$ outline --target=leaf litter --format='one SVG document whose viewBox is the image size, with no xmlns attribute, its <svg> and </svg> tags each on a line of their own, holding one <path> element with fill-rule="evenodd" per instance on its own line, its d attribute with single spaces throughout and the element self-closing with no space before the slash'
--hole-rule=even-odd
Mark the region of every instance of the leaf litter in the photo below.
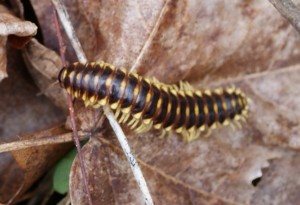
<svg viewBox="0 0 300 205">
<path fill-rule="evenodd" d="M 169 139 L 157 139 L 157 133 L 152 132 L 139 136 L 129 133 L 129 141 L 139 160 L 156 204 L 296 204 L 299 200 L 294 191 L 299 189 L 297 178 L 299 172 L 297 160 L 299 145 L 299 128 L 298 101 L 299 71 L 298 60 L 299 36 L 268 2 L 233 3 L 229 4 L 216 0 L 197 4 L 193 1 L 183 1 L 179 3 L 172 1 L 161 3 L 140 1 L 133 4 L 128 1 L 123 1 L 116 5 L 112 5 L 108 2 L 65 2 L 85 51 L 91 60 L 101 59 L 119 66 L 130 68 L 135 62 L 156 25 L 158 29 L 135 67 L 137 72 L 149 76 L 155 76 L 164 82 L 176 82 L 180 80 L 189 80 L 196 87 L 232 84 L 230 80 L 239 79 L 234 82 L 246 92 L 252 100 L 250 117 L 243 127 L 234 132 L 228 126 L 214 131 L 210 138 L 200 139 L 188 144 L 182 141 L 176 136 Z M 85 158 L 89 169 L 88 174 L 91 178 L 92 195 L 106 204 L 118 203 L 140 203 L 141 197 L 138 193 L 125 159 L 118 150 L 118 144 L 111 132 L 103 130 L 99 137 L 95 135 L 84 147 Z M 71 170 L 72 182 L 69 192 L 81 203 L 82 184 L 76 160 Z M 36 2 L 34 6 L 39 21 L 44 23 L 47 16 L 38 9 L 44 4 Z M 52 29 L 47 24 L 41 23 L 41 28 Z M 259 182 L 254 186 L 251 182 L 259 178 Z M 56 37 L 49 35 L 48 39 Z M 89 110 L 86 115 L 91 115 Z"/>
</svg>

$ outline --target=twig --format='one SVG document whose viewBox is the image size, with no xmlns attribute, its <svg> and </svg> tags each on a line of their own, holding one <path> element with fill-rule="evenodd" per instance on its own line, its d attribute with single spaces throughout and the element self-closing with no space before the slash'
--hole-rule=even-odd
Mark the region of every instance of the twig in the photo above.
<svg viewBox="0 0 300 205">
<path fill-rule="evenodd" d="M 83 160 L 81 149 L 81 146 L 79 140 L 77 128 L 75 120 L 75 113 L 73 105 L 72 95 L 68 95 L 69 112 L 70 116 L 72 131 L 73 129 L 73 138 L 77 151 L 80 164 L 81 172 L 83 180 L 83 182 L 87 196 L 89 204 L 89 205 L 93 204 L 88 184 L 86 173 L 85 164 Z M 62 37 L 58 23 L 57 17 L 55 12 L 52 13 L 54 13 L 55 25 L 60 47 L 60 55 L 64 65 L 65 67 L 66 65 L 65 59 L 64 44 L 62 40 Z M 65 17 L 67 17 L 65 19 L 61 19 L 62 22 L 62 20 L 70 22 L 68 16 L 66 15 L 67 13 L 63 5 L 60 1 L 52 0 L 54 1 L 52 1 L 56 8 L 58 14 L 59 14 L 60 18 Z M 84 58 L 86 63 L 86 57 L 84 56 L 79 57 Z M 75 33 L 74 36 L 76 36 Z"/>
<path fill-rule="evenodd" d="M 134 176 L 144 196 L 145 204 L 152 205 L 153 201 L 146 183 L 141 170 L 137 163 L 137 161 L 134 156 L 131 150 L 126 137 L 120 126 L 116 120 L 115 120 L 114 116 L 109 107 L 105 106 L 104 108 L 106 116 L 109 120 L 110 124 L 114 131 L 125 154 L 127 158 L 131 168 Z M 72 25 L 70 21 L 66 10 L 59 0 L 52 0 L 52 1 L 56 8 L 60 18 L 62 25 L 66 31 L 66 33 L 75 51 L 77 56 L 80 63 L 86 63 L 87 59 L 84 54 L 79 41 L 74 30 Z M 60 5 L 55 6 L 59 3 Z"/>
<path fill-rule="evenodd" d="M 86 174 L 85 164 L 82 156 L 81 147 L 79 139 L 78 132 L 75 120 L 75 114 L 73 104 L 72 97 L 70 94 L 68 98 L 69 104 L 69 109 L 71 124 L 73 132 L 73 139 L 75 143 L 76 148 L 78 153 L 79 162 L 80 166 L 85 189 L 89 203 L 90 205 L 94 204 L 92 202 L 91 194 L 90 193 L 88 184 Z"/>
<path fill-rule="evenodd" d="M 23 149 L 33 147 L 45 145 L 58 144 L 62 143 L 71 142 L 72 140 L 72 134 L 70 133 L 65 133 L 67 134 L 57 135 L 51 136 L 51 138 L 47 137 L 43 138 L 37 138 L 17 141 L 6 143 L 0 144 L 0 153 Z M 78 134 L 80 139 L 86 139 L 90 137 L 90 134 L 89 134 L 79 131 Z M 45 133 L 45 137 L 46 136 L 49 134 Z"/>
<path fill-rule="evenodd" d="M 60 0 L 52 0 L 52 4 L 53 3 L 55 7 L 61 22 L 68 37 L 75 52 L 79 62 L 84 63 L 88 62 L 85 54 L 78 39 L 71 23 L 69 16 L 66 9 L 63 4 Z"/>
<path fill-rule="evenodd" d="M 116 135 L 126 156 L 131 168 L 135 178 L 144 196 L 145 204 L 149 205 L 153 205 L 153 201 L 142 172 L 139 166 L 129 145 L 126 137 L 119 124 L 115 123 L 115 119 L 113 114 L 108 106 L 104 106 L 104 112 L 109 120 L 110 124 Z"/>
<path fill-rule="evenodd" d="M 290 0 L 269 0 L 272 5 L 280 12 L 283 17 L 287 19 L 296 30 L 300 33 L 300 11 L 298 7 Z"/>
<path fill-rule="evenodd" d="M 67 65 L 66 64 L 65 53 L 65 47 L 62 36 L 60 30 L 60 28 L 57 16 L 56 11 L 52 5 L 53 15 L 53 17 L 56 30 L 56 34 L 58 39 L 59 45 L 59 51 L 60 57 L 62 61 L 63 66 Z"/>
</svg>

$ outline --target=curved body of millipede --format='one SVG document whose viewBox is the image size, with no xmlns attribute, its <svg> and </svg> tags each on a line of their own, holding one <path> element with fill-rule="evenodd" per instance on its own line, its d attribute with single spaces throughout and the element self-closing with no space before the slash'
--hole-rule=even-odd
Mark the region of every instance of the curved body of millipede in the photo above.
<svg viewBox="0 0 300 205">
<path fill-rule="evenodd" d="M 75 63 L 63 68 L 60 72 L 58 78 L 61 86 L 70 94 L 77 98 L 81 98 L 84 102 L 86 106 L 90 105 L 94 107 L 109 105 L 114 112 L 117 120 L 121 123 L 125 123 L 137 132 L 145 132 L 152 128 L 161 129 L 165 132 L 174 131 L 181 134 L 184 140 L 190 141 L 199 137 L 200 133 L 209 131 L 219 125 L 226 125 L 243 120 L 247 117 L 248 109 L 248 99 L 241 90 L 233 87 L 229 88 L 202 91 L 196 90 L 190 85 L 184 82 L 180 82 L 179 86 L 163 84 L 154 79 L 150 79 L 144 78 L 135 73 L 131 73 L 122 68 L 118 69 L 111 65 L 103 62 L 95 63 L 94 62 L 85 64 Z"/>
</svg>

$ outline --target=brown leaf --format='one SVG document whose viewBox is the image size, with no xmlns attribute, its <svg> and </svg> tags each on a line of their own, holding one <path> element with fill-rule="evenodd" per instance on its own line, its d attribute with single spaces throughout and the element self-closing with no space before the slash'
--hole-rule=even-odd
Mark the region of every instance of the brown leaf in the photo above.
<svg viewBox="0 0 300 205">
<path fill-rule="evenodd" d="M 1 194 L 0 197 L 0 201 L 5 203 L 12 199 L 17 194 L 16 200 L 18 200 L 32 185 L 38 179 L 55 164 L 58 159 L 59 159 L 70 149 L 71 144 L 51 145 L 51 137 L 57 135 L 65 133 L 67 131 L 61 126 L 57 127 L 32 134 L 26 136 L 22 136 L 22 139 L 32 139 L 49 138 L 49 145 L 34 147 L 29 148 L 15 151 L 8 153 L 1 154 L 1 166 L 0 173 L 2 173 L 0 178 L 1 182 L 0 190 Z"/>
<path fill-rule="evenodd" d="M 36 34 L 37 30 L 37 26 L 31 22 L 22 20 L 14 16 L 8 9 L 1 5 L 0 6 L 0 11 L 1 15 L 0 17 L 1 21 L 0 28 L 0 35 L 2 36 L 15 35 L 21 37 L 33 36 Z"/>
<path fill-rule="evenodd" d="M 216 0 L 208 4 L 192 1 L 167 1 L 161 2 L 157 1 L 147 2 L 140 1 L 134 5 L 127 1 L 123 1 L 118 3 L 103 1 L 99 3 L 93 1 L 65 2 L 81 43 L 82 43 L 89 60 L 104 60 L 116 65 L 129 68 L 133 67 L 138 73 L 156 77 L 166 82 L 176 82 L 181 79 L 200 80 L 209 73 L 209 78 L 220 79 L 277 68 L 282 65 L 290 63 L 297 59 L 297 54 L 293 52 L 299 42 L 295 32 L 268 2 L 252 3 L 236 3 L 227 4 L 222 1 Z M 45 31 L 49 34 L 48 15 L 44 15 L 46 8 L 37 10 L 37 14 Z M 33 5 L 38 8 L 42 7 L 38 1 Z M 47 35 L 49 41 L 56 37 Z"/>
<path fill-rule="evenodd" d="M 3 143 L 20 140 L 25 136 L 32 138 L 38 136 L 46 136 L 50 137 L 55 133 L 47 128 L 51 127 L 56 127 L 58 123 L 62 123 L 65 117 L 61 111 L 57 108 L 44 96 L 37 96 L 39 91 L 32 81 L 32 79 L 26 70 L 20 51 L 7 46 L 7 64 L 8 78 L 4 79 L 0 84 L 0 94 L 1 98 L 0 103 L 0 142 Z M 43 174 L 63 153 L 68 150 L 67 145 L 62 145 L 55 148 L 51 146 L 47 148 L 47 146 L 29 149 L 21 151 L 17 154 L 7 153 L 0 153 L 0 160 L 1 164 L 0 169 L 0 203 L 7 203 L 18 190 L 22 188 L 21 194 L 33 184 L 37 178 Z M 60 130 L 61 134 L 67 131 L 64 129 Z"/>
<path fill-rule="evenodd" d="M 204 2 L 192 1 L 169 1 L 141 1 L 133 3 L 129 1 L 112 2 L 108 1 L 80 1 L 76 3 L 69 1 L 65 2 L 79 38 L 90 60 L 104 60 L 118 66 L 130 68 L 142 75 L 153 76 L 165 82 L 175 82 L 183 79 L 188 80 L 196 87 L 213 87 L 235 83 L 252 99 L 250 106 L 250 116 L 246 124 L 235 132 L 226 127 L 214 130 L 210 138 L 206 139 L 202 138 L 188 144 L 174 136 L 169 139 L 157 139 L 155 131 L 139 136 L 133 135 L 129 137 L 130 143 L 139 160 L 156 204 L 293 204 L 297 198 L 293 194 L 298 185 L 290 186 L 289 171 L 295 162 L 294 158 L 299 155 L 295 150 L 299 149 L 299 111 L 299 79 L 299 36 L 293 29 L 267 1 L 256 2 L 252 1 L 226 3 L 218 0 Z M 104 203 L 141 203 L 142 196 L 138 194 L 128 166 L 117 150 L 118 142 L 108 133 L 106 138 L 100 138 L 101 143 L 91 140 L 85 147 L 85 154 L 92 195 L 99 203 L 102 198 Z M 75 161 L 71 171 L 72 179 L 70 193 L 74 204 L 85 204 L 85 200 L 77 161 Z M 51 34 L 55 33 L 52 27 L 48 26 L 49 16 L 51 10 L 40 1 L 33 2 L 44 33 Z M 50 42 L 56 39 L 56 35 L 47 35 L 45 43 L 51 47 L 58 47 Z M 278 194 L 281 185 L 283 194 L 275 198 L 264 197 L 265 192 L 270 196 Z M 279 164 L 287 164 L 289 169 L 283 171 Z M 124 188 L 129 194 L 130 198 L 124 198 Z M 279 183 L 270 183 L 274 180 L 283 179 Z M 299 172 L 290 172 L 297 178 Z M 114 185 L 114 180 L 118 181 L 120 187 Z M 113 175 L 118 169 L 121 174 Z M 108 161 L 104 161 L 106 151 Z M 254 186 L 256 180 L 260 181 Z"/>
<path fill-rule="evenodd" d="M 274 202 L 277 204 L 290 204 L 288 205 L 298 204 L 300 200 L 298 192 L 300 185 L 298 176 L 300 168 L 299 167 L 299 158 L 298 153 L 294 153 L 291 157 L 274 161 L 271 162 L 271 166 L 265 171 L 264 177 L 259 185 L 258 184 L 257 190 L 252 200 L 251 204 L 266 204 L 270 202 Z"/>
<path fill-rule="evenodd" d="M 35 35 L 37 31 L 37 27 L 32 23 L 31 22 L 22 20 L 16 17 L 6 8 L 2 5 L 0 5 L 0 60 L 0 82 L 5 78 L 7 77 L 6 66 L 6 45 L 7 37 L 9 38 L 8 39 L 12 45 L 18 48 L 22 48 L 28 41 L 31 37 Z"/>
<path fill-rule="evenodd" d="M 83 149 L 83 154 L 88 176 L 88 181 L 94 203 L 107 205 L 112 204 L 141 204 L 143 202 L 138 193 L 139 191 L 136 183 L 130 179 L 130 171 L 125 159 L 122 155 L 114 153 L 108 146 L 103 144 L 95 138 L 91 138 L 88 144 Z M 83 188 L 82 177 L 80 167 L 77 160 L 74 160 L 70 177 L 70 184 L 71 188 L 70 192 L 71 199 L 73 204 L 86 204 L 87 200 Z"/>
<path fill-rule="evenodd" d="M 3 36 L 8 36 L 8 38 L 13 47 L 18 48 L 23 48 L 23 47 L 31 38 L 31 37 L 35 35 L 37 31 L 37 26 L 31 22 L 22 20 L 16 17 L 7 9 L 4 6 L 0 5 L 0 14 L 1 12 L 0 19 L 0 35 Z"/>
<path fill-rule="evenodd" d="M 58 84 L 57 80 L 57 76 L 59 71 L 62 67 L 62 63 L 60 57 L 53 51 L 47 48 L 42 45 L 36 40 L 32 39 L 26 46 L 23 50 L 23 57 L 29 71 L 34 79 L 36 84 L 42 92 L 45 95 L 51 99 L 53 103 L 67 112 L 68 109 L 67 104 L 67 94 L 62 90 Z"/>
<path fill-rule="evenodd" d="M 300 129 L 299 124 L 299 114 L 293 111 L 300 109 L 299 104 L 299 98 L 294 97 L 300 95 L 299 72 L 300 67 L 298 65 L 281 69 L 279 72 L 267 72 L 258 76 L 250 80 L 248 84 L 252 93 L 251 96 L 253 103 L 251 103 L 251 117 L 249 121 L 252 126 L 252 130 L 256 130 L 256 137 L 258 137 L 267 145 L 275 145 L 281 147 L 288 147 L 294 149 L 299 149 L 299 142 L 300 138 L 299 133 Z"/>
<path fill-rule="evenodd" d="M 7 61 L 6 56 L 5 46 L 6 42 L 6 37 L 4 37 L 0 36 L 0 46 L 1 44 L 0 51 L 0 82 L 5 78 L 7 77 L 6 66 Z"/>
</svg>

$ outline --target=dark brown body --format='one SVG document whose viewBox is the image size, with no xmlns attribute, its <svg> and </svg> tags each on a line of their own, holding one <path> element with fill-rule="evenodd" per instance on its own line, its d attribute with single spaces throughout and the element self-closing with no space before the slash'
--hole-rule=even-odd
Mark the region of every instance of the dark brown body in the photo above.
<svg viewBox="0 0 300 205">
<path fill-rule="evenodd" d="M 173 130 L 182 134 L 187 141 L 196 138 L 200 132 L 219 124 L 228 124 L 229 120 L 235 120 L 244 119 L 248 111 L 248 101 L 244 94 L 238 89 L 233 88 L 219 89 L 212 91 L 207 90 L 203 92 L 194 90 L 191 86 L 182 82 L 180 86 L 168 85 L 152 80 L 146 79 L 136 74 L 129 73 L 124 69 L 116 69 L 112 65 L 104 63 L 91 63 L 85 64 L 75 63 L 62 69 L 58 77 L 61 86 L 65 88 L 67 92 L 77 98 L 83 99 L 85 103 L 96 107 L 103 106 L 107 104 L 114 110 L 125 115 L 138 124 L 139 128 L 149 125 L 158 129 Z"/>
</svg>

